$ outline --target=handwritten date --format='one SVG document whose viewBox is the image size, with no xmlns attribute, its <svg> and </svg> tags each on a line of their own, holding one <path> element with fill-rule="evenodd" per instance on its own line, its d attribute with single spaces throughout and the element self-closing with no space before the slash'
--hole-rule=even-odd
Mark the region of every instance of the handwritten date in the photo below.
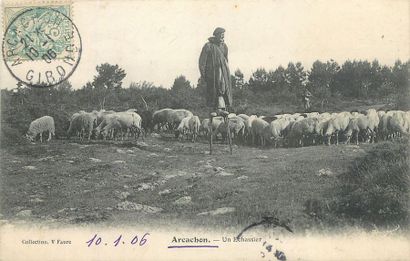
<svg viewBox="0 0 410 261">
<path fill-rule="evenodd" d="M 127 239 L 120 234 L 114 241 L 106 242 L 102 240 L 104 239 L 97 234 L 96 234 L 89 240 L 86 243 L 88 247 L 95 246 L 112 244 L 116 247 L 120 245 L 121 244 L 127 244 L 143 246 L 147 244 L 148 240 L 149 233 L 145 233 L 141 238 L 137 235 L 136 235 L 130 240 L 129 238 Z"/>
</svg>

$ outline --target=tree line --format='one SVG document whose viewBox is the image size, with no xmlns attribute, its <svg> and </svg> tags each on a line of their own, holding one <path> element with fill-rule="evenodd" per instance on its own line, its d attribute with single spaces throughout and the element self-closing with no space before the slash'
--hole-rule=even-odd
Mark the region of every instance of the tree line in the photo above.
<svg viewBox="0 0 410 261">
<path fill-rule="evenodd" d="M 300 100 L 302 92 L 306 88 L 311 91 L 316 102 L 321 104 L 328 103 L 330 99 L 359 99 L 393 103 L 403 108 L 409 100 L 409 66 L 410 60 L 404 63 L 399 60 L 396 61 L 393 66 L 381 65 L 376 59 L 372 62 L 366 61 L 347 61 L 340 65 L 332 59 L 325 62 L 315 61 L 310 70 L 305 70 L 301 63 L 289 63 L 287 68 L 280 66 L 273 70 L 267 70 L 263 68 L 258 69 L 253 73 L 248 82 L 244 82 L 243 75 L 240 70 L 235 71 L 234 77 L 236 98 L 240 100 L 244 97 L 248 97 L 257 96 L 258 101 L 264 100 L 265 103 L 274 103 L 289 102 L 296 103 Z"/>
</svg>

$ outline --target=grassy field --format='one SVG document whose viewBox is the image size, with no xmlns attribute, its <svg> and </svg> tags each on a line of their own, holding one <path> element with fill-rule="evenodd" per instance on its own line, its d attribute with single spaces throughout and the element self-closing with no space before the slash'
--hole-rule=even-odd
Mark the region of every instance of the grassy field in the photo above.
<svg viewBox="0 0 410 261">
<path fill-rule="evenodd" d="M 363 155 L 373 144 L 329 146 L 315 146 L 299 148 L 264 149 L 234 145 L 233 155 L 229 155 L 228 145 L 216 144 L 214 154 L 210 156 L 207 141 L 194 143 L 177 141 L 170 136 L 150 136 L 144 141 L 105 142 L 101 141 L 81 142 L 73 140 L 54 140 L 49 143 L 24 145 L 1 149 L 1 219 L 6 222 L 19 220 L 59 224 L 126 224 L 141 223 L 162 226 L 182 225 L 190 227 L 211 227 L 215 229 L 240 229 L 266 215 L 274 213 L 281 219 L 290 220 L 290 225 L 295 231 L 302 232 L 308 229 L 321 229 L 304 210 L 305 201 L 318 199 L 325 202 L 336 182 L 338 175 L 346 171 L 356 158 Z M 211 211 L 219 209 L 219 213 Z"/>
</svg>

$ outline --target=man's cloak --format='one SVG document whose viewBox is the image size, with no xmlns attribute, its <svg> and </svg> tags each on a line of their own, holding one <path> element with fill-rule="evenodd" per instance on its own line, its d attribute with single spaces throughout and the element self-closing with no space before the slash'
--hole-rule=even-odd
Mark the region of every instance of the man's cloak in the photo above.
<svg viewBox="0 0 410 261">
<path fill-rule="evenodd" d="M 218 101 L 217 97 L 220 96 L 224 97 L 226 107 L 232 105 L 232 99 L 231 78 L 228 63 L 228 49 L 225 43 L 218 43 L 214 37 L 210 37 L 208 43 L 206 43 L 202 49 L 199 60 L 199 68 L 201 75 L 202 84 L 206 83 L 206 102 L 208 106 L 216 108 Z"/>
</svg>

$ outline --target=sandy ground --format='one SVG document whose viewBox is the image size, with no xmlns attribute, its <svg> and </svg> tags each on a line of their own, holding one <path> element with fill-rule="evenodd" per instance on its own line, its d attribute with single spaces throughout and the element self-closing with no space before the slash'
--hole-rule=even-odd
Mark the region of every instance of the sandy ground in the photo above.
<svg viewBox="0 0 410 261">
<path fill-rule="evenodd" d="M 213 155 L 209 155 L 209 147 L 205 140 L 194 143 L 186 141 L 180 142 L 169 136 L 153 135 L 142 141 L 101 141 L 81 142 L 74 140 L 54 140 L 49 143 L 40 143 L 1 149 L 1 222 L 43 222 L 60 226 L 66 224 L 94 224 L 109 225 L 141 223 L 162 226 L 208 227 L 230 229 L 238 229 L 274 212 L 280 219 L 288 219 L 294 231 L 302 231 L 316 226 L 312 218 L 304 213 L 304 203 L 309 199 L 327 200 L 339 174 L 345 172 L 354 159 L 364 154 L 373 144 L 326 146 L 314 146 L 299 148 L 262 149 L 253 147 L 234 145 L 233 155 L 229 155 L 228 145 L 216 144 Z"/>
</svg>

